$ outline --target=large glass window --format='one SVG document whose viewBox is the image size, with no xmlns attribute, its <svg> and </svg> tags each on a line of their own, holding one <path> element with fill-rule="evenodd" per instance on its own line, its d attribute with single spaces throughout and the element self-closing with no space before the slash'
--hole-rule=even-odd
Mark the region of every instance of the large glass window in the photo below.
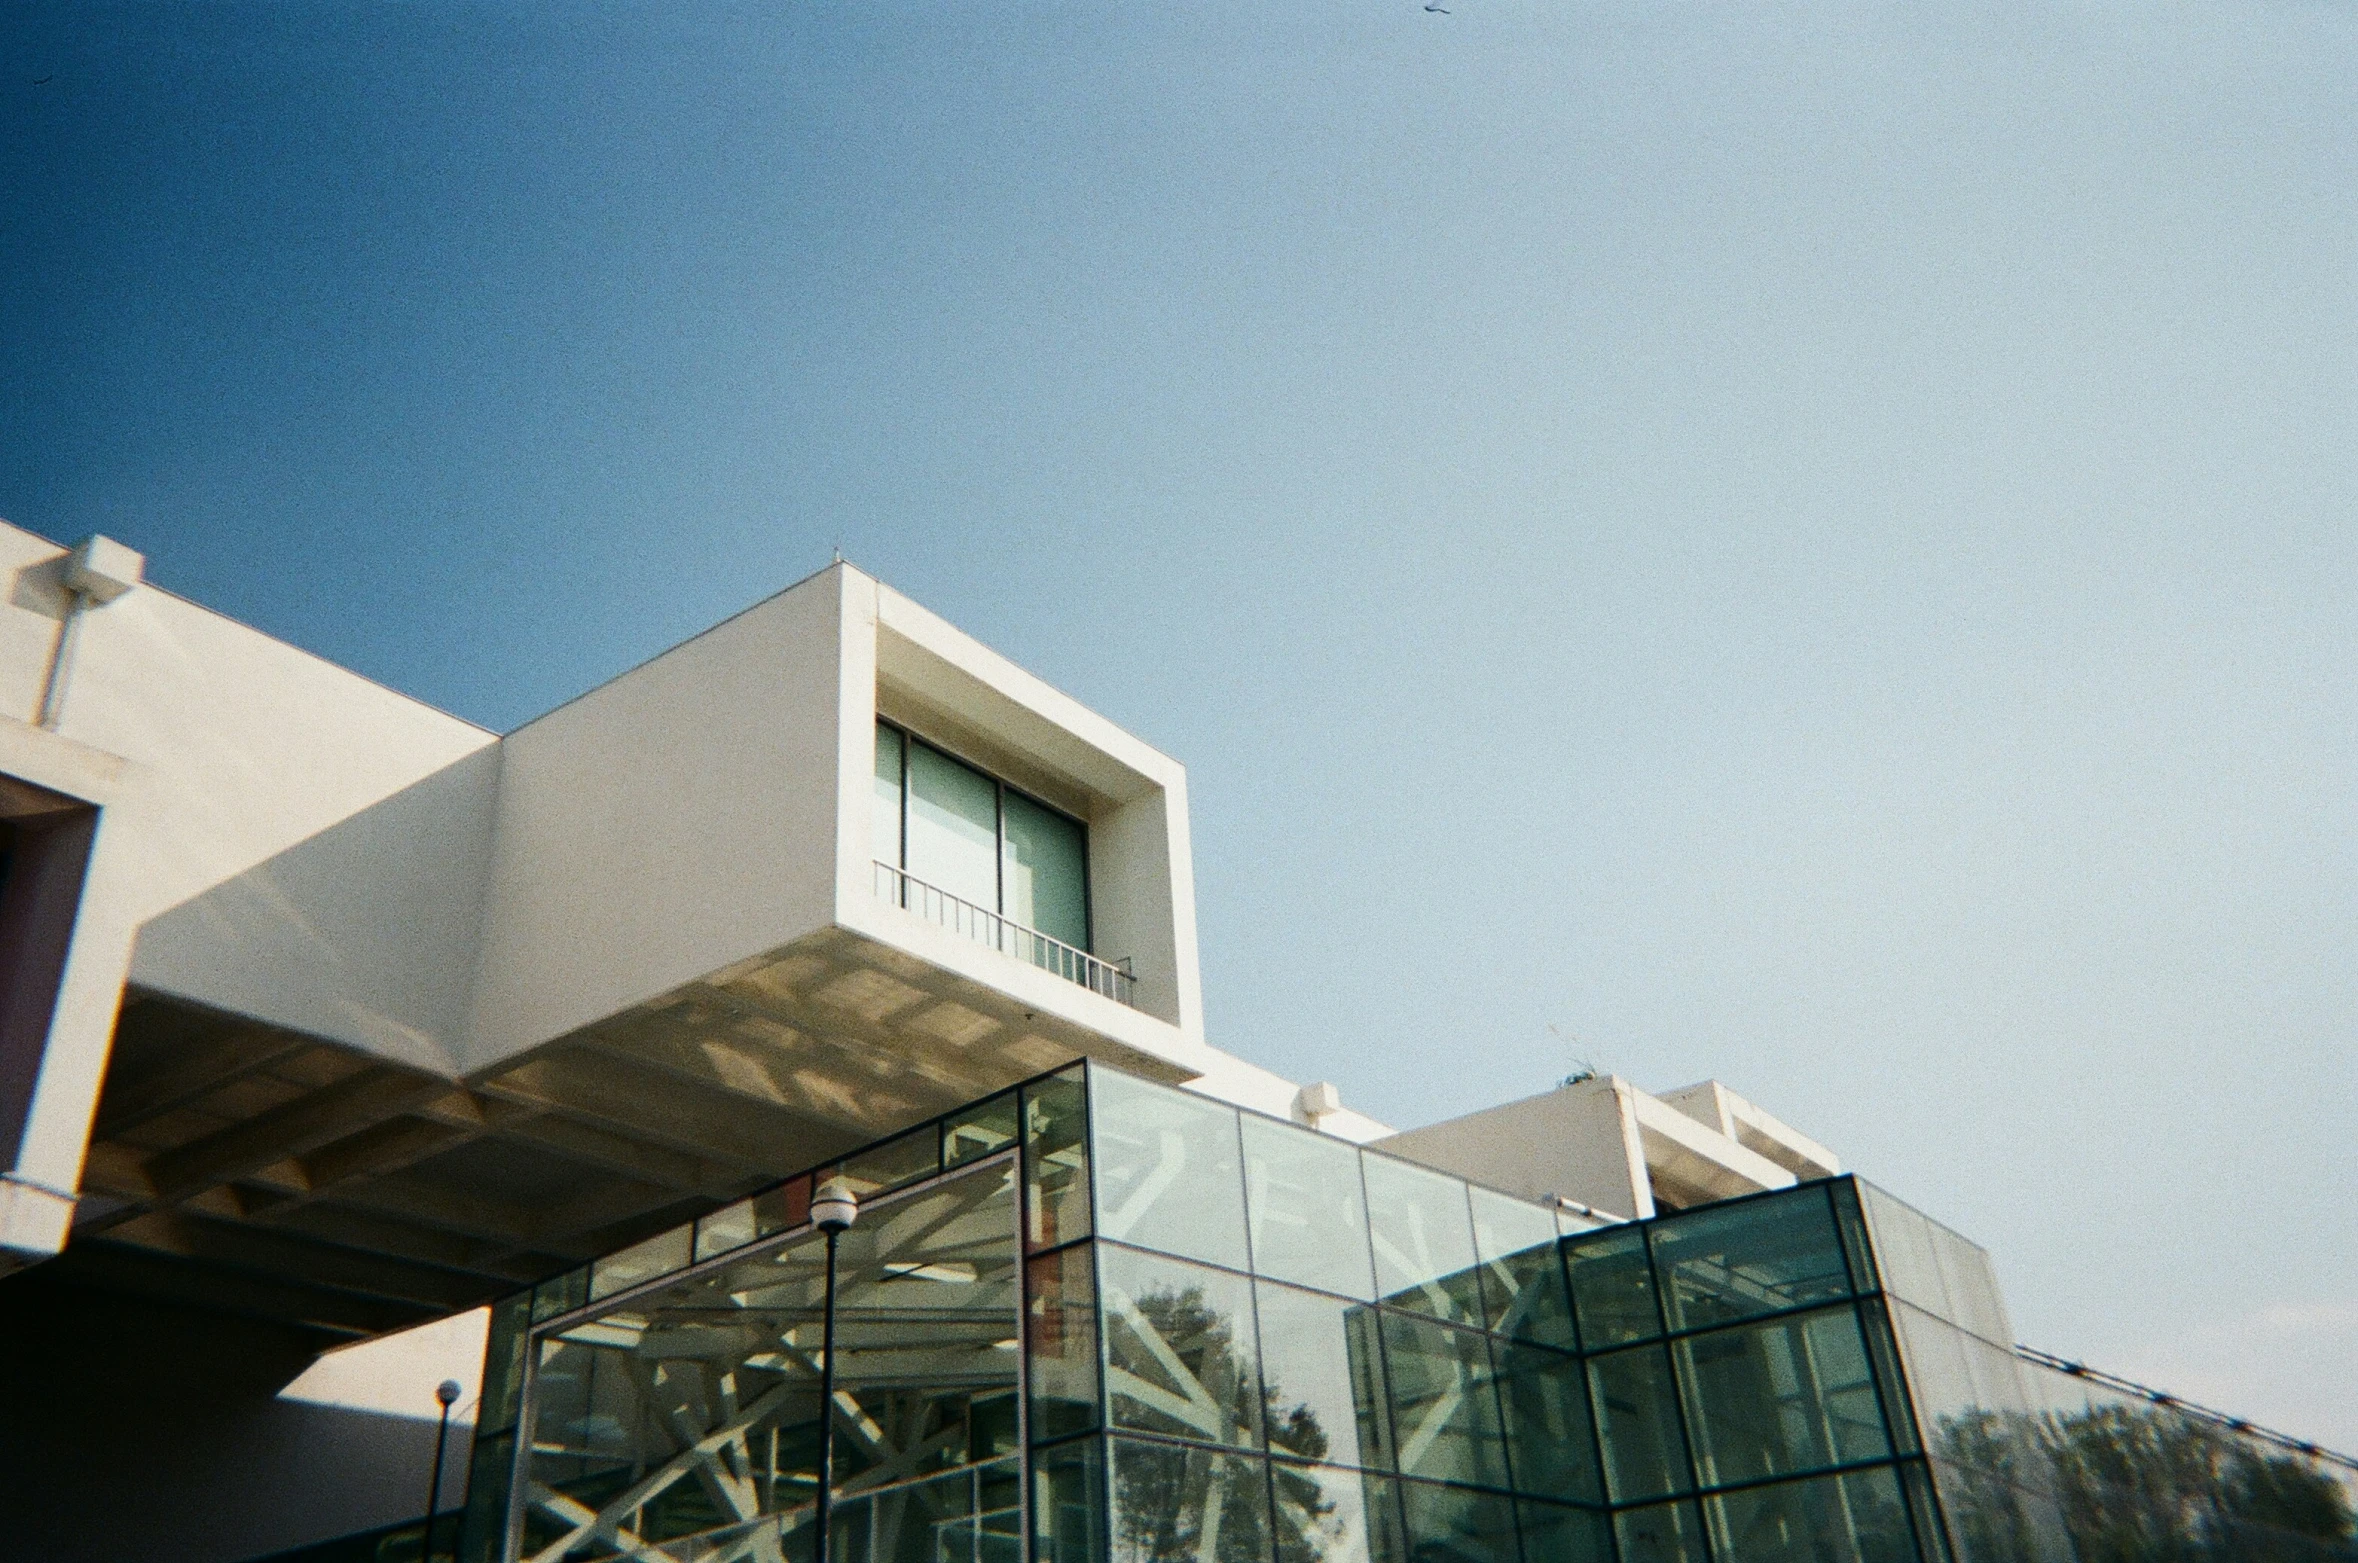
<svg viewBox="0 0 2358 1563">
<path fill-rule="evenodd" d="M 1483 1323 L 1483 1303 L 1478 1279 L 1466 1185 L 1456 1179 L 1379 1155 L 1367 1155 L 1364 1161 L 1378 1295 L 1388 1304 L 1449 1321 L 1477 1325 Z"/>
<path fill-rule="evenodd" d="M 1576 1358 L 1544 1348 L 1500 1342 L 1496 1347 L 1500 1396 L 1516 1490 L 1527 1495 L 1595 1504 L 1604 1500 L 1582 1369 Z"/>
<path fill-rule="evenodd" d="M 1250 1281 L 1241 1276 L 1103 1244 L 1098 1246 L 1105 1319 L 1107 1392 L 1110 1420 L 1116 1426 L 1222 1444 L 1257 1447 L 1260 1440 L 1260 1399 Z"/>
<path fill-rule="evenodd" d="M 1277 1563 L 1407 1563 L 1394 1490 L 1396 1484 L 1389 1478 L 1356 1471 L 1279 1461 L 1272 1463 Z"/>
<path fill-rule="evenodd" d="M 1569 1350 L 1576 1344 L 1552 1214 L 1539 1206 L 1477 1187 L 1469 1189 L 1488 1327 L 1499 1333 L 1522 1337 Z"/>
<path fill-rule="evenodd" d="M 871 832 L 876 859 L 956 898 L 1083 951 L 1090 949 L 1086 826 L 891 724 L 878 723 Z"/>
<path fill-rule="evenodd" d="M 1656 1345 L 1623 1350 L 1588 1361 L 1598 1438 L 1602 1444 L 1609 1491 L 1615 1503 L 1626 1503 L 1691 1489 L 1686 1452 L 1667 1351 Z"/>
<path fill-rule="evenodd" d="M 1138 1081 L 1104 1070 L 1093 1070 L 1093 1111 L 1099 1235 L 1241 1270 L 1248 1264 L 1237 1110 L 1199 1096 Z"/>
<path fill-rule="evenodd" d="M 1268 1489 L 1264 1462 L 1255 1457 L 1206 1448 L 1118 1438 L 1111 1441 L 1114 1514 L 1110 1525 L 1113 1563 L 1269 1563 Z"/>
<path fill-rule="evenodd" d="M 1509 1480 L 1487 1339 L 1483 1335 L 1389 1312 L 1382 1320 L 1390 1386 L 1397 1460 L 1402 1473 L 1441 1480 L 1505 1488 Z"/>
<path fill-rule="evenodd" d="M 1808 1480 L 1773 1483 L 1708 1498 L 1703 1502 L 1717 1555 L 1752 1563 L 1915 1563 L 1918 1555 L 1896 1468 L 1888 1467 Z"/>
<path fill-rule="evenodd" d="M 1271 1448 L 1312 1461 L 1387 1469 L 1393 1464 L 1376 1311 L 1363 1305 L 1263 1281 L 1256 1283 L 1268 1437 Z"/>
<path fill-rule="evenodd" d="M 659 1286 L 538 1342 L 524 1502 L 524 1556 L 580 1559 L 622 1556 L 807 1555 L 819 1459 L 824 1239 L 808 1232 Z M 871 1206 L 840 1243 L 834 1402 L 830 1417 L 842 1534 L 867 1547 L 915 1548 L 926 1559 L 997 1556 L 1014 1533 L 1018 1387 L 1015 1177 L 1004 1160 Z"/>
<path fill-rule="evenodd" d="M 1668 1324 L 1673 1331 L 1797 1309 L 1850 1295 L 1848 1266 L 1834 1225 L 1832 1208 L 1821 1189 L 1803 1193 L 1698 1210 L 1656 1223 L 1652 1229 L 1654 1260 L 1664 1288 L 1663 1301 Z"/>
<path fill-rule="evenodd" d="M 1706 1486 L 1726 1485 L 1883 1457 L 1892 1453 L 1857 1316 L 1852 1306 L 1844 1307 L 1720 1330 L 1680 1340 L 1673 1345 L 1686 1395 L 1698 1474 Z"/>
<path fill-rule="evenodd" d="M 1247 1113 L 1243 1118 L 1243 1140 L 1253 1262 L 1255 1273 L 1360 1299 L 1373 1296 L 1367 1223 L 1361 1192 L 1360 1154 L 1352 1145 Z"/>
<path fill-rule="evenodd" d="M 1637 1225 L 1627 1225 L 1566 1242 L 1564 1252 L 1583 1348 L 1592 1352 L 1623 1343 L 1654 1338 L 1661 1330 L 1644 1230 Z"/>
<path fill-rule="evenodd" d="M 1410 1554 L 1413 1559 L 1445 1560 L 1449 1563 L 1518 1563 L 1513 1500 L 1505 1495 L 1415 1481 L 1401 1483 Z"/>
</svg>

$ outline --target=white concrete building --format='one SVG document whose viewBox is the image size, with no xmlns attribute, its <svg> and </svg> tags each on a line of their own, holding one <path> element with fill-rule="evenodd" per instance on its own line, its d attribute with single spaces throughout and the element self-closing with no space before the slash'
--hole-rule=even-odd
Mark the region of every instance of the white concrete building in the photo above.
<svg viewBox="0 0 2358 1563">
<path fill-rule="evenodd" d="M 1607 1078 L 1404 1135 L 1211 1044 L 1202 1025 L 1185 769 L 852 566 L 837 564 L 508 734 L 489 733 L 146 583 L 138 555 L 100 539 L 73 551 L 0 524 L 0 974 L 0 1272 L 0 1327 L 48 1331 L 57 1355 L 0 1393 L 0 1473 L 54 1523 L 40 1556 L 238 1558 L 399 1518 L 419 1430 L 358 1409 L 331 1428 L 274 1396 L 319 1349 L 453 1317 L 853 1148 L 1083 1056 L 1513 1189 L 1629 1216 L 1837 1172 L 1833 1155 L 1712 1083 L 1660 1098 Z M 176 1481 L 124 1497 L 44 1408 L 84 1398 L 116 1407 L 118 1459 L 166 1439 Z M 287 1473 L 365 1444 L 370 1482 L 306 1482 Z M 270 1465 L 277 1507 L 219 1501 L 197 1527 L 172 1505 L 252 1486 Z M 108 1344 L 142 1334 L 171 1347 L 135 1361 Z M 204 1359 L 210 1377 L 194 1389 L 170 1365 Z"/>
</svg>

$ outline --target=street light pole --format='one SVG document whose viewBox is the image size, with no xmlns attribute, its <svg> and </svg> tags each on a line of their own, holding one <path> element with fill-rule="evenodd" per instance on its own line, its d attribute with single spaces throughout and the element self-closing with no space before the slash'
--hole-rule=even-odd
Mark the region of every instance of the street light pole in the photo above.
<svg viewBox="0 0 2358 1563">
<path fill-rule="evenodd" d="M 820 1443 L 816 1501 L 813 1563 L 830 1563 L 831 1500 L 833 1481 L 833 1442 L 832 1431 L 836 1351 L 835 1304 L 838 1239 L 857 1219 L 857 1200 L 849 1185 L 840 1179 L 830 1179 L 818 1186 L 811 1207 L 811 1219 L 824 1235 L 826 1247 L 823 1304 L 819 1431 Z"/>
<path fill-rule="evenodd" d="M 444 1460 L 448 1420 L 453 1406 L 463 1390 L 457 1380 L 445 1379 L 437 1385 L 435 1393 L 440 1409 L 435 1447 L 426 1505 L 424 1533 L 421 1550 L 422 1563 L 433 1563 L 432 1541 L 436 1522 Z"/>
</svg>

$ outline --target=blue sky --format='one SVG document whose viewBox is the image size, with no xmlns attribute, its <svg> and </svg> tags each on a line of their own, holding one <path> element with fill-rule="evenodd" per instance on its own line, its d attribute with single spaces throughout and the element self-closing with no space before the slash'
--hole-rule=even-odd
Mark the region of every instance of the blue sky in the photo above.
<svg viewBox="0 0 2358 1563">
<path fill-rule="evenodd" d="M 2358 1065 L 2352 1064 L 2358 527 L 2358 18 L 2337 4 L 1609 5 L 964 6 L 790 1 L 756 6 L 11 5 L 0 28 L 0 515 L 63 540 L 101 529 L 148 551 L 159 582 L 489 726 L 508 727 L 844 553 L 1190 764 L 1209 1015 L 1215 1039 L 1405 1126 L 1548 1086 L 1581 1056 L 1657 1089 L 1717 1075 L 1995 1250 L 2026 1340 L 2358 1448 Z"/>
</svg>

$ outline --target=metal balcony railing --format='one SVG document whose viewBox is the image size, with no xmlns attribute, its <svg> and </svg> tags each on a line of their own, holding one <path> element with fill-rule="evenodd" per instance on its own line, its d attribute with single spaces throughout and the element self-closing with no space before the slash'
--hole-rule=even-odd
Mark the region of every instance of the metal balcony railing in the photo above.
<svg viewBox="0 0 2358 1563">
<path fill-rule="evenodd" d="M 895 866 L 879 860 L 874 863 L 877 896 L 937 924 L 1129 1006 L 1135 1007 L 1135 979 L 1129 958 L 1111 963 L 918 879 Z"/>
</svg>

